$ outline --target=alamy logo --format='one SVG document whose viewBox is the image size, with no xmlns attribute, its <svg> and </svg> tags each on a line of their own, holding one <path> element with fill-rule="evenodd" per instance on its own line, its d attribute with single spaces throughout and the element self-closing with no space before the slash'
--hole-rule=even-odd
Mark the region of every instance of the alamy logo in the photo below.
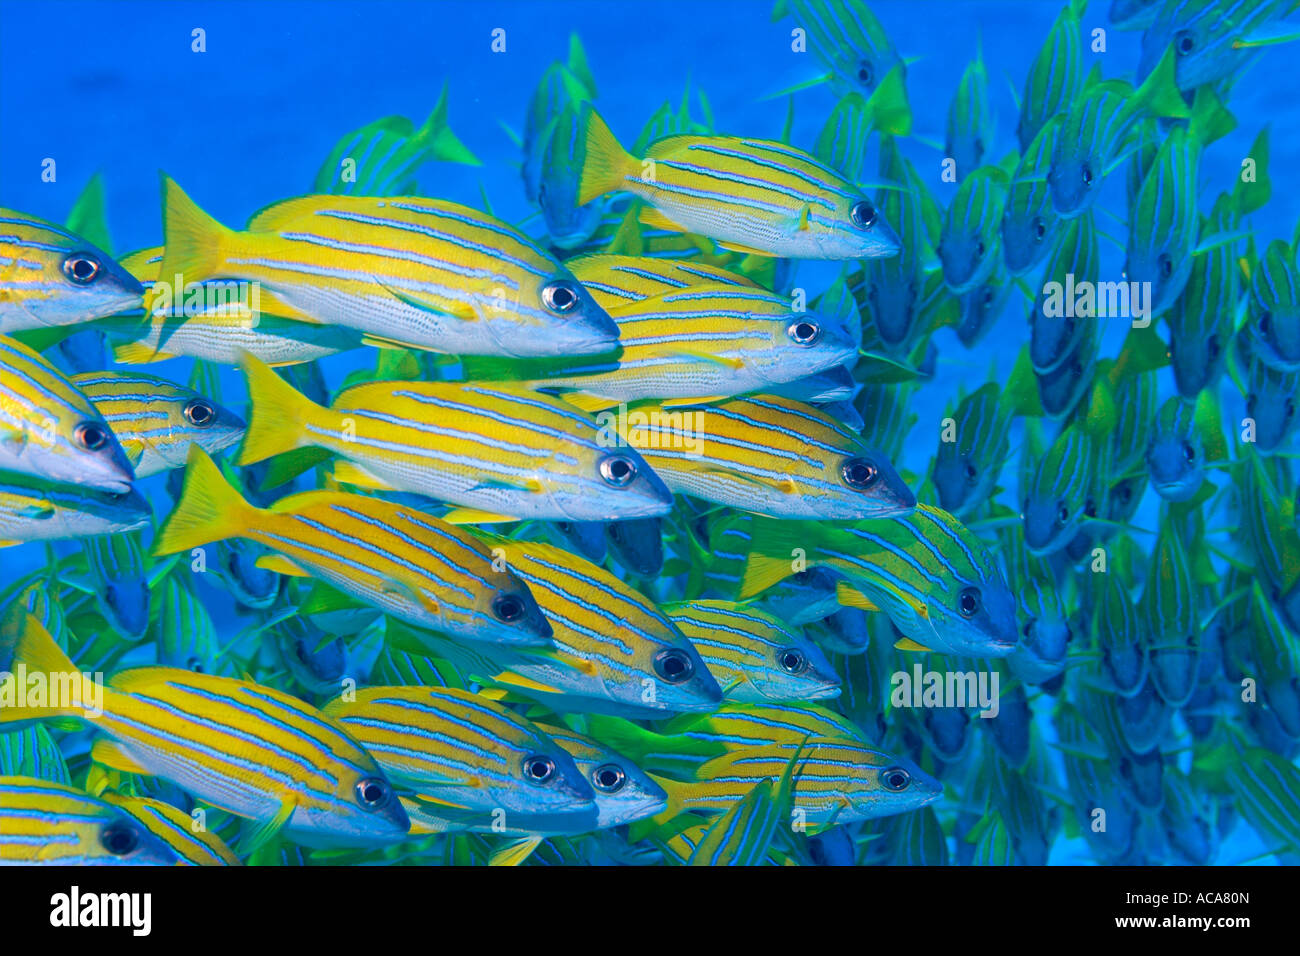
<svg viewBox="0 0 1300 956">
<path fill-rule="evenodd" d="M 103 673 L 29 671 L 24 663 L 19 662 L 14 672 L 0 671 L 0 709 L 11 708 L 55 709 L 66 712 L 81 709 L 85 718 L 97 718 L 103 715 Z"/>
<path fill-rule="evenodd" d="M 997 671 L 924 671 L 920 663 L 915 663 L 911 672 L 897 671 L 891 677 L 891 706 L 898 708 L 955 708 L 978 707 L 982 718 L 995 718 L 999 712 L 999 688 L 1000 676 Z"/>
<path fill-rule="evenodd" d="M 57 893 L 51 897 L 50 925 L 56 927 L 130 927 L 134 936 L 148 936 L 151 931 L 151 893 L 81 893 L 78 886 L 73 885 L 69 893 Z"/>
</svg>

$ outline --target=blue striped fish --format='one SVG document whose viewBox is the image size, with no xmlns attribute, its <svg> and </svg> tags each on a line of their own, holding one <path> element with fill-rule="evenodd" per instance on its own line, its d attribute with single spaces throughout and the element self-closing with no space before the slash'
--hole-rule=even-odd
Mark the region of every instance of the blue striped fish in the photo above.
<svg viewBox="0 0 1300 956">
<path fill-rule="evenodd" d="M 1024 151 L 1011 177 L 1004 206 L 1001 236 L 1004 261 L 1009 272 L 1017 276 L 1027 273 L 1055 248 L 1062 223 L 1052 206 L 1047 178 L 1050 162 L 1064 120 L 1058 115 L 1046 120 Z"/>
<path fill-rule="evenodd" d="M 14 339 L 0 335 L 0 439 L 0 469 L 117 494 L 128 492 L 135 474 L 123 448 L 103 416 L 73 382 L 38 353 Z"/>
<path fill-rule="evenodd" d="M 152 519 L 152 508 L 137 488 L 123 494 L 103 492 L 75 485 L 55 484 L 17 473 L 0 472 L 0 546 L 30 541 L 76 539 L 91 535 L 106 535 L 136 530 L 148 526 Z"/>
<path fill-rule="evenodd" d="M 696 649 L 723 690 L 724 699 L 752 703 L 772 701 L 809 701 L 839 697 L 841 679 L 820 650 L 802 633 L 788 626 L 778 618 L 759 609 L 729 601 L 698 600 L 666 605 L 664 610 Z"/>
<path fill-rule="evenodd" d="M 788 16 L 808 34 L 810 51 L 832 71 L 825 79 L 839 95 L 854 92 L 869 97 L 893 70 L 903 72 L 906 66 L 879 21 L 863 0 L 777 0 L 772 17 L 774 21 Z M 906 134 L 908 129 L 900 129 L 899 134 Z"/>
<path fill-rule="evenodd" d="M 190 444 L 197 444 L 212 455 L 238 443 L 246 425 L 237 415 L 194 390 L 154 376 L 122 372 L 93 372 L 73 376 L 72 381 L 94 404 L 113 430 L 133 467 L 137 478 L 184 465 Z"/>
<path fill-rule="evenodd" d="M 1279 21 L 1294 9 L 1294 0 L 1175 0 L 1159 5 L 1153 21 L 1144 34 L 1138 69 L 1139 80 L 1150 74 L 1170 46 L 1175 52 L 1177 88 L 1188 91 L 1240 73 L 1258 55 L 1260 46 L 1299 38 L 1294 23 Z"/>
<path fill-rule="evenodd" d="M 269 509 L 259 509 L 245 501 L 201 448 L 192 447 L 183 496 L 161 530 L 153 548 L 157 554 L 184 552 L 230 537 L 247 538 L 277 552 L 260 560 L 263 565 L 292 576 L 313 575 L 363 602 L 410 623 L 470 639 L 539 646 L 549 644 L 550 629 L 525 585 L 509 571 L 497 571 L 487 548 L 465 531 L 412 508 L 371 497 L 326 491 L 305 492 L 282 499 Z"/>
<path fill-rule="evenodd" d="M 635 157 L 623 149 L 598 113 L 588 113 L 585 162 L 578 201 L 583 204 L 609 192 L 624 191 L 653 205 L 648 223 L 656 227 L 701 234 L 715 240 L 730 250 L 765 256 L 824 259 L 851 259 L 895 255 L 901 246 L 897 235 L 859 188 L 806 152 L 779 142 L 736 137 L 676 135 L 651 144 L 643 157 Z"/>
<path fill-rule="evenodd" d="M 1175 300 L 1165 316 L 1168 325 L 1170 362 L 1179 394 L 1193 400 L 1200 391 L 1217 383 L 1224 370 L 1241 292 L 1239 274 L 1230 244 L 1222 244 L 1195 256 L 1182 294 Z M 1201 221 L 1199 237 L 1204 240 L 1211 235 L 1228 232 L 1236 226 L 1230 196 L 1223 194 L 1218 197 L 1209 216 Z"/>
<path fill-rule="evenodd" d="M 1049 555 L 1064 548 L 1090 520 L 1099 516 L 1102 503 L 1099 474 L 1099 452 L 1096 441 L 1081 425 L 1075 424 L 1063 430 L 1040 461 L 1024 494 L 1022 513 L 1025 542 L 1030 553 L 1037 556 Z"/>
<path fill-rule="evenodd" d="M 944 282 L 951 291 L 958 294 L 969 292 L 989 277 L 1001 259 L 1001 236 L 1000 227 L 1007 190 L 1005 174 L 996 167 L 982 167 L 973 171 L 963 179 L 947 212 L 937 251 L 942 264 Z"/>
<path fill-rule="evenodd" d="M 528 518 L 591 521 L 660 516 L 670 511 L 671 494 L 635 449 L 610 447 L 596 421 L 565 402 L 508 384 L 432 382 L 374 382 L 356 385 L 339 393 L 328 408 L 312 401 L 250 355 L 244 361 L 253 411 L 240 451 L 240 464 L 251 464 L 294 449 L 311 448 L 343 456 L 350 467 L 334 469 L 335 479 L 362 486 L 409 491 L 460 506 L 448 519 L 461 522 L 464 516 L 501 520 Z"/>
<path fill-rule="evenodd" d="M 945 158 L 953 160 L 958 181 L 963 180 L 981 166 L 985 157 L 993 149 L 996 130 L 996 120 L 989 100 L 988 75 L 982 56 L 982 41 L 977 41 L 977 56 L 974 62 L 967 64 L 948 110 L 944 151 Z"/>
<path fill-rule="evenodd" d="M 159 269 L 160 282 L 179 275 L 186 284 L 220 276 L 260 283 L 275 297 L 272 313 L 351 328 L 381 338 L 431 350 L 464 354 L 553 355 L 601 353 L 615 346 L 618 328 L 555 258 L 516 230 L 477 210 L 447 202 L 416 197 L 310 196 L 278 203 L 256 215 L 245 232 L 231 231 L 206 214 L 170 180 L 164 181 L 166 247 Z"/>
<path fill-rule="evenodd" d="M 0 776 L 0 865 L 114 866 L 121 865 L 173 866 L 181 861 L 172 849 L 132 816 L 104 800 L 69 786 L 26 776 Z"/>
<path fill-rule="evenodd" d="M 1042 127 L 1052 118 L 1070 107 L 1083 86 L 1081 26 L 1080 22 L 1087 5 L 1087 0 L 1069 0 L 1055 20 L 1028 73 L 1021 101 L 1017 133 L 1022 152 L 1028 152 Z"/>
<path fill-rule="evenodd" d="M 122 671 L 98 691 L 57 646 L 46 630 L 32 616 L 9 614 L 3 623 L 0 665 L 8 673 L 21 663 L 31 673 L 66 676 L 67 695 L 40 705 L 31 700 L 0 711 L 0 724 L 50 717 L 74 717 L 85 720 L 102 735 L 93 747 L 94 760 L 113 769 L 167 778 L 212 805 L 257 822 L 262 839 L 278 833 L 307 845 L 378 845 L 402 838 L 409 824 L 394 791 L 375 762 L 335 721 L 288 694 L 251 682 L 158 667 Z M 86 714 L 100 696 L 102 712 L 97 718 Z"/>
<path fill-rule="evenodd" d="M 593 790 L 566 751 L 534 724 L 493 701 L 459 689 L 419 687 L 370 687 L 356 692 L 355 699 L 335 698 L 322 711 L 359 739 L 393 781 L 407 793 L 401 800 L 411 814 L 413 834 L 454 831 L 499 832 L 518 835 L 584 832 L 593 828 L 599 816 Z"/>
<path fill-rule="evenodd" d="M 1259 361 L 1279 371 L 1293 373 L 1300 370 L 1300 271 L 1297 267 L 1294 252 L 1283 240 L 1272 240 L 1252 272 L 1250 290 L 1250 322 L 1244 327 L 1251 338 L 1254 352 Z"/>
<path fill-rule="evenodd" d="M 104 251 L 65 228 L 13 210 L 0 208 L 0 334 L 87 322 L 138 306 L 145 291 L 139 282 Z"/>
<path fill-rule="evenodd" d="M 610 424 L 627 444 L 635 448 L 672 491 L 770 516 L 847 520 L 907 512 L 916 499 L 887 460 L 867 447 L 855 433 L 812 407 L 780 397 L 759 395 L 708 406 L 667 407 L 642 402 L 610 416 Z"/>
<path fill-rule="evenodd" d="M 218 835 L 197 824 L 193 817 L 167 802 L 145 796 L 131 796 L 105 791 L 99 795 L 102 800 L 126 812 L 175 853 L 181 865 L 212 866 L 234 866 L 242 864 L 234 852 Z"/>
<path fill-rule="evenodd" d="M 954 430 L 953 440 L 948 441 L 942 433 L 931 471 L 931 479 L 938 493 L 940 507 L 962 519 L 983 505 L 993 491 L 1009 452 L 1010 412 L 1002 406 L 1000 385 L 990 382 L 965 397 L 951 413 Z"/>
</svg>

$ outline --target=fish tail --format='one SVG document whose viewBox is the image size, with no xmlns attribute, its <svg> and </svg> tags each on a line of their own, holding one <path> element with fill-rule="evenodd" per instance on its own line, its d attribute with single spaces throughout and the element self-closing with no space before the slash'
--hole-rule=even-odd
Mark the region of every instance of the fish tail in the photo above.
<svg viewBox="0 0 1300 956">
<path fill-rule="evenodd" d="M 226 243 L 236 234 L 202 210 L 171 178 L 164 175 L 162 180 L 165 246 L 158 273 L 160 281 L 170 281 L 173 276 L 181 275 L 184 283 L 201 281 L 220 274 Z M 174 290 L 174 296 L 181 296 L 181 290 Z"/>
<path fill-rule="evenodd" d="M 434 158 L 443 161 L 460 163 L 465 165 L 478 166 L 482 163 L 461 141 L 451 129 L 447 119 L 447 86 L 445 82 L 438 102 L 424 125 L 416 134 L 414 138 L 428 144 Z"/>
<path fill-rule="evenodd" d="M 621 188 L 627 175 L 638 171 L 638 161 L 623 149 L 605 122 L 595 110 L 584 106 L 582 118 L 586 148 L 579 189 L 578 205 L 584 205 L 598 197 Z"/>
<path fill-rule="evenodd" d="M 29 613 L 23 605 L 14 603 L 0 628 L 0 683 L 0 726 L 42 718 L 65 716 L 80 709 L 82 701 L 93 700 L 95 695 L 88 693 L 87 680 L 72 662 L 37 618 Z M 38 674 L 44 676 L 45 693 L 37 697 L 31 690 L 31 678 Z M 58 695 L 63 706 L 53 704 L 55 686 L 69 688 L 68 700 Z M 20 685 L 18 671 L 21 666 L 28 679 Z"/>
<path fill-rule="evenodd" d="M 806 522 L 780 521 L 758 517 L 753 521 L 751 546 L 741 583 L 739 596 L 743 600 L 756 595 L 795 574 L 794 559 L 797 554 L 806 553 L 810 545 L 815 546 L 811 538 L 817 536 L 814 527 Z"/>
<path fill-rule="evenodd" d="M 257 512 L 227 480 L 210 456 L 195 443 L 190 449 L 182 494 L 174 510 L 159 533 L 154 549 L 155 556 L 185 551 L 215 541 L 238 536 L 256 520 Z"/>
<path fill-rule="evenodd" d="M 249 465 L 301 447 L 306 422 L 317 419 L 325 410 L 298 391 L 271 368 L 253 355 L 245 353 L 241 365 L 246 375 L 251 409 L 248 425 L 237 458 L 238 465 Z"/>
<path fill-rule="evenodd" d="M 1167 49 L 1155 69 L 1134 93 L 1134 104 L 1149 116 L 1185 119 L 1190 116 L 1190 111 L 1186 102 L 1177 86 L 1175 76 L 1175 55 L 1172 44 Z"/>
</svg>

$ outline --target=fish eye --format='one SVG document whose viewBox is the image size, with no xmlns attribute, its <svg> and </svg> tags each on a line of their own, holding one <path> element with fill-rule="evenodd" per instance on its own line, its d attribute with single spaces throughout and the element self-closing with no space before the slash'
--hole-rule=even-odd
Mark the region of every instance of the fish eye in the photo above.
<svg viewBox="0 0 1300 956">
<path fill-rule="evenodd" d="M 694 671 L 694 665 L 690 657 L 682 651 L 677 649 L 668 649 L 656 655 L 653 662 L 656 673 L 664 680 L 674 684 L 682 683 L 691 677 Z"/>
<path fill-rule="evenodd" d="M 976 251 L 977 257 L 981 258 L 985 256 L 986 250 L 986 244 L 982 241 L 978 241 Z"/>
<path fill-rule="evenodd" d="M 185 665 L 187 669 L 197 673 L 204 673 L 204 667 L 201 659 L 196 656 L 191 656 L 187 660 Z"/>
<path fill-rule="evenodd" d="M 1033 628 L 1036 619 L 1031 617 L 1027 620 L 1022 628 L 1022 634 L 1028 642 L 1031 639 Z"/>
<path fill-rule="evenodd" d="M 1084 513 L 1087 517 L 1094 518 L 1096 517 L 1096 506 L 1094 501 L 1090 498 L 1085 501 Z"/>
<path fill-rule="evenodd" d="M 1271 326 L 1271 312 L 1265 311 L 1260 316 L 1257 323 L 1260 333 L 1266 335 L 1269 333 Z"/>
<path fill-rule="evenodd" d="M 974 484 L 978 477 L 979 473 L 977 468 L 974 463 L 968 461 L 964 469 L 968 484 Z"/>
<path fill-rule="evenodd" d="M 1084 163 L 1081 168 L 1081 177 L 1085 186 L 1090 188 L 1092 186 L 1094 178 L 1093 171 L 1090 164 Z"/>
<path fill-rule="evenodd" d="M 579 302 L 578 290 L 573 282 L 561 279 L 547 284 L 542 290 L 542 299 L 547 309 L 556 314 L 565 314 L 575 309 Z"/>
<path fill-rule="evenodd" d="M 1295 408 L 1293 400 L 1290 398 L 1285 399 L 1284 413 L 1286 418 L 1289 419 L 1294 416 Z"/>
<path fill-rule="evenodd" d="M 1247 395 L 1245 404 L 1248 411 L 1252 413 L 1256 403 L 1256 396 L 1252 393 Z"/>
<path fill-rule="evenodd" d="M 792 323 L 788 329 L 788 335 L 793 342 L 800 345 L 812 345 L 819 339 L 821 330 L 818 324 L 805 320 Z"/>
<path fill-rule="evenodd" d="M 877 211 L 871 202 L 867 200 L 860 200 L 851 208 L 850 217 L 853 224 L 862 229 L 867 229 L 873 226 L 877 218 Z"/>
<path fill-rule="evenodd" d="M 1195 39 L 1192 33 L 1187 30 L 1176 31 L 1174 40 L 1176 52 L 1179 56 L 1187 56 L 1192 53 L 1195 47 Z"/>
<path fill-rule="evenodd" d="M 549 757 L 542 755 L 536 755 L 525 758 L 523 765 L 523 771 L 526 778 L 532 782 L 539 783 L 544 783 L 553 777 L 556 767 L 555 762 Z"/>
<path fill-rule="evenodd" d="M 874 70 L 871 64 L 867 60 L 860 63 L 857 75 L 858 79 L 863 85 L 870 86 L 874 80 Z"/>
<path fill-rule="evenodd" d="M 1070 510 L 1064 502 L 1060 502 L 1058 506 L 1057 518 L 1058 524 L 1064 525 L 1069 521 L 1070 515 Z"/>
<path fill-rule="evenodd" d="M 1084 368 L 1082 362 L 1076 359 L 1072 364 L 1071 371 L 1072 369 L 1073 376 L 1077 378 L 1083 376 Z"/>
<path fill-rule="evenodd" d="M 796 675 L 805 671 L 808 666 L 808 659 L 802 652 L 795 648 L 787 648 L 778 653 L 777 660 L 782 670 L 791 675 Z"/>
<path fill-rule="evenodd" d="M 1045 239 L 1046 231 L 1045 223 L 1041 217 L 1035 217 L 1033 221 L 1034 231 L 1036 241 L 1040 242 Z"/>
<path fill-rule="evenodd" d="M 561 521 L 556 523 L 557 530 L 566 535 L 572 532 L 572 523 Z"/>
<path fill-rule="evenodd" d="M 620 527 L 616 524 L 612 524 L 607 527 L 607 533 L 610 539 L 616 542 L 622 542 L 622 533 Z"/>
<path fill-rule="evenodd" d="M 856 457 L 846 460 L 841 469 L 841 474 L 845 483 L 854 488 L 863 489 L 871 487 L 878 478 L 879 470 L 872 462 L 864 458 Z"/>
<path fill-rule="evenodd" d="M 106 447 L 109 443 L 109 435 L 106 429 L 97 424 L 89 422 L 78 424 L 74 430 L 74 437 L 79 445 L 89 451 L 97 451 Z"/>
<path fill-rule="evenodd" d="M 910 773 L 905 768 L 894 766 L 881 771 L 879 778 L 885 788 L 893 792 L 901 792 L 909 786 L 911 779 Z"/>
<path fill-rule="evenodd" d="M 388 804 L 392 796 L 392 790 L 389 784 L 383 779 L 370 777 L 363 779 L 356 784 L 355 791 L 357 802 L 363 809 L 372 810 L 379 810 Z"/>
<path fill-rule="evenodd" d="M 623 487 L 632 482 L 637 476 L 637 468 L 635 462 L 630 458 L 623 455 L 610 455 L 600 461 L 599 467 L 600 473 L 605 482 L 616 487 Z"/>
<path fill-rule="evenodd" d="M 512 623 L 520 619 L 525 614 L 525 602 L 518 594 L 500 594 L 493 600 L 492 609 L 495 616 L 504 623 Z"/>
<path fill-rule="evenodd" d="M 140 841 L 140 835 L 137 829 L 129 824 L 122 822 L 114 822 L 104 826 L 100 832 L 100 841 L 105 850 L 113 856 L 127 856 L 138 848 Z"/>
<path fill-rule="evenodd" d="M 1216 335 L 1212 335 L 1207 338 L 1206 346 L 1208 355 L 1212 359 L 1217 358 L 1220 353 L 1220 346 Z"/>
<path fill-rule="evenodd" d="M 973 617 L 979 610 L 980 604 L 979 589 L 971 587 L 963 590 L 959 597 L 959 609 L 964 617 Z"/>
<path fill-rule="evenodd" d="M 615 764 L 605 764 L 595 769 L 591 775 L 592 784 L 598 790 L 604 793 L 615 793 L 622 789 L 626 782 L 626 775 L 622 768 Z"/>
<path fill-rule="evenodd" d="M 101 271 L 101 264 L 95 256 L 84 252 L 70 254 L 63 262 L 62 268 L 66 276 L 76 284 L 85 285 L 94 281 Z"/>
<path fill-rule="evenodd" d="M 868 297 L 873 301 L 878 300 L 878 291 L 877 286 L 873 283 L 868 286 L 867 293 Z"/>
<path fill-rule="evenodd" d="M 1196 453 L 1194 448 L 1190 442 L 1184 441 L 1182 444 L 1182 449 L 1185 459 L 1190 463 L 1194 463 L 1196 457 Z"/>
<path fill-rule="evenodd" d="M 1128 504 L 1132 496 L 1132 491 L 1130 487 L 1127 483 L 1122 483 L 1118 489 L 1118 494 L 1122 504 Z"/>
<path fill-rule="evenodd" d="M 1158 265 L 1161 278 L 1167 279 L 1173 274 L 1173 263 L 1171 257 L 1166 253 L 1162 253 L 1158 259 Z"/>
<path fill-rule="evenodd" d="M 212 424 L 215 420 L 215 410 L 212 404 L 202 399 L 194 399 L 184 407 L 183 414 L 188 421 L 197 427 L 203 428 Z"/>
<path fill-rule="evenodd" d="M 986 287 L 983 291 L 982 304 L 985 309 L 989 308 L 992 304 L 994 299 L 994 294 L 992 288 Z"/>
</svg>

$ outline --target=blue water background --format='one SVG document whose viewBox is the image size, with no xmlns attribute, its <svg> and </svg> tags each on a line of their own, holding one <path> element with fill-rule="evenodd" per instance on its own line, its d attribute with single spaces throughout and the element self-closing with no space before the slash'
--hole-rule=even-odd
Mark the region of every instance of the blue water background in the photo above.
<svg viewBox="0 0 1300 956">
<path fill-rule="evenodd" d="M 103 173 L 115 254 L 162 243 L 158 170 L 164 170 L 218 220 L 239 227 L 261 206 L 309 191 L 321 164 L 341 135 L 386 114 L 422 121 L 447 83 L 452 128 L 484 165 L 429 164 L 419 173 L 420 192 L 481 207 L 485 195 L 497 215 L 538 235 L 543 227 L 522 196 L 518 149 L 504 129 L 522 130 L 525 107 L 546 64 L 565 57 L 570 31 L 580 33 L 599 89 L 597 106 L 622 142 L 630 143 L 660 104 L 680 101 L 687 84 L 706 93 L 720 132 L 779 138 L 786 119 L 786 98 L 761 98 L 824 71 L 811 55 L 791 52 L 791 20 L 771 21 L 769 0 L 466 2 L 82 2 L 0 0 L 0 204 L 61 222 L 94 172 Z M 957 190 L 939 179 L 946 112 L 963 70 L 982 42 L 998 124 L 989 158 L 995 161 L 1015 148 L 1016 101 L 1028 70 L 1062 4 L 1059 0 L 873 0 L 871 6 L 909 64 L 906 81 L 916 120 L 913 136 L 901 145 L 943 207 Z M 1300 168 L 1300 128 L 1292 48 L 1268 49 L 1231 94 L 1239 129 L 1210 147 L 1201 164 L 1199 191 L 1202 211 L 1232 185 L 1259 127 L 1272 121 L 1273 200 L 1248 222 L 1260 250 L 1273 238 L 1290 239 L 1300 215 L 1300 193 L 1289 187 L 1288 171 Z M 1028 335 L 1025 303 L 1013 301 L 984 343 L 966 351 L 949 329 L 938 332 L 939 372 L 914 400 L 918 420 L 901 465 L 922 474 L 935 447 L 944 407 L 963 389 L 1006 374 Z M 1093 0 L 1085 16 L 1085 71 L 1100 63 L 1104 76 L 1132 78 L 1141 35 L 1111 30 L 1105 18 L 1109 3 Z M 1099 202 L 1098 228 L 1117 242 L 1103 242 L 1102 281 L 1121 277 L 1125 177 L 1122 168 L 1108 179 Z M 836 98 L 825 86 L 796 94 L 792 142 L 810 149 Z M 45 563 L 44 548 L 30 544 L 2 551 L 5 581 Z M 322 362 L 331 386 L 374 357 L 364 349 Z M 1251 859 L 1260 847 L 1243 826 L 1218 854 L 1220 863 Z M 815 296 L 837 273 L 831 264 L 803 263 L 795 281 Z M 1116 354 L 1128 326 L 1115 320 L 1102 336 L 1101 356 Z M 1051 861 L 1087 861 L 1082 842 L 1059 840 Z M 226 403 L 242 409 L 243 386 L 232 369 L 222 379 Z M 190 363 L 176 359 L 149 370 L 184 382 Z M 1225 420 L 1240 420 L 1241 399 L 1224 379 Z M 167 508 L 161 475 L 144 485 L 158 510 Z M 1090 52 L 1088 30 L 1106 29 L 1106 53 Z M 1136 523 L 1154 528 L 1155 495 L 1150 493 Z M 191 52 L 193 28 L 206 30 L 206 53 Z M 506 30 L 506 53 L 491 52 L 492 30 Z M 57 182 L 41 181 L 42 162 L 57 161 Z M 1162 398 L 1173 390 L 1168 373 L 1161 373 Z M 874 148 L 864 166 L 868 177 L 875 169 Z M 1014 463 L 1002 477 L 1014 485 Z"/>
</svg>

